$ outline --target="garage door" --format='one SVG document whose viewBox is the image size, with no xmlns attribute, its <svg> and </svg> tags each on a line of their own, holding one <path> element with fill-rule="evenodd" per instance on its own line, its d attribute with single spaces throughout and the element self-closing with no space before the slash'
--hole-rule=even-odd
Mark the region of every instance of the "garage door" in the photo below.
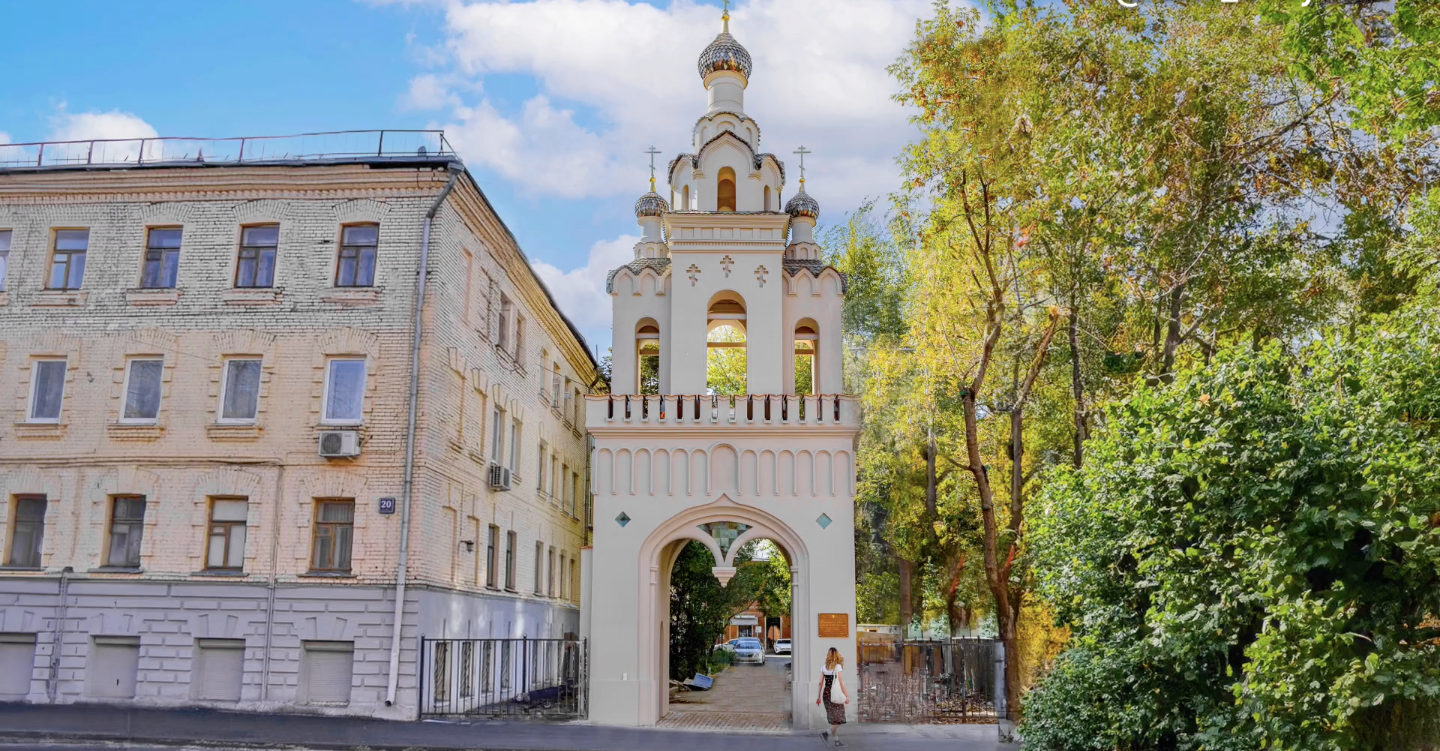
<svg viewBox="0 0 1440 751">
<path fill-rule="evenodd" d="M 212 701 L 236 701 L 240 699 L 243 679 L 245 642 L 241 639 L 197 639 L 195 645 L 195 667 L 192 675 L 195 683 L 195 695 L 197 699 Z"/>
<path fill-rule="evenodd" d="M 134 698 L 136 686 L 139 656 L 139 637 L 108 637 L 98 636 L 93 639 L 86 667 L 86 694 L 98 698 L 125 699 Z"/>
<path fill-rule="evenodd" d="M 0 699 L 22 699 L 29 694 L 33 673 L 36 642 L 36 634 L 0 633 Z"/>
<path fill-rule="evenodd" d="M 302 694 L 304 703 L 315 705 L 349 705 L 353 673 L 353 642 L 308 641 L 302 643 Z"/>
</svg>

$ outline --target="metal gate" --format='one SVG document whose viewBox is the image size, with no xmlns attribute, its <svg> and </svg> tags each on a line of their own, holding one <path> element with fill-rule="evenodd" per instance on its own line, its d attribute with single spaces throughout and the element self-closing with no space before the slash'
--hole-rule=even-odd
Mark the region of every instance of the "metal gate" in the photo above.
<svg viewBox="0 0 1440 751">
<path fill-rule="evenodd" d="M 584 640 L 552 639 L 426 639 L 420 639 L 420 692 L 419 713 L 421 717 L 478 717 L 520 719 L 528 718 L 551 720 L 582 718 L 587 714 L 587 646 Z"/>
<path fill-rule="evenodd" d="M 858 713 L 860 722 L 914 724 L 996 723 L 997 667 L 997 641 L 988 639 L 955 639 L 947 641 L 914 642 L 869 640 L 858 643 L 859 667 Z"/>
</svg>

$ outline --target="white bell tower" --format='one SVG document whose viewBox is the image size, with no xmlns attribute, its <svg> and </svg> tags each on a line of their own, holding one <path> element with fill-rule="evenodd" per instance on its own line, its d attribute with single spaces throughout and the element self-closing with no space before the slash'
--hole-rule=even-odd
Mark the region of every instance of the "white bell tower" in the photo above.
<svg viewBox="0 0 1440 751">
<path fill-rule="evenodd" d="M 710 548 L 722 583 L 734 574 L 734 555 L 748 539 L 773 540 L 791 564 L 794 587 L 790 617 L 794 673 L 790 707 L 795 727 L 819 727 L 825 718 L 814 702 L 824 651 L 833 646 L 855 664 L 854 518 L 856 400 L 843 394 L 841 346 L 845 277 L 827 264 L 813 234 L 820 206 L 804 189 L 803 164 L 799 191 L 782 204 L 786 166 L 774 155 L 760 151 L 760 126 L 743 110 L 743 96 L 752 72 L 751 56 L 730 33 L 727 9 L 722 32 L 701 53 L 697 68 L 708 95 L 708 108 L 694 125 L 690 150 L 668 164 L 669 197 L 656 193 L 652 167 L 651 189 L 634 204 L 642 234 L 632 261 L 611 272 L 606 286 L 613 300 L 612 394 L 588 397 L 587 428 L 593 436 L 594 547 L 583 555 L 582 634 L 591 639 L 590 718 L 603 724 L 654 725 L 668 713 L 669 570 L 682 547 L 696 540 Z M 745 382 L 741 393 L 723 393 L 706 379 L 712 349 L 745 349 Z"/>
</svg>

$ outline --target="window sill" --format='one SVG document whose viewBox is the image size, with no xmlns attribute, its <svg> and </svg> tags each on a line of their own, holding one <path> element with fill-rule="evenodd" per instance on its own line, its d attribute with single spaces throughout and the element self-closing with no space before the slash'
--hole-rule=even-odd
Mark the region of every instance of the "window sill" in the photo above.
<svg viewBox="0 0 1440 751">
<path fill-rule="evenodd" d="M 125 441 L 154 441 L 162 436 L 165 428 L 161 423 L 125 423 L 111 422 L 106 425 L 107 433 L 111 439 Z"/>
<path fill-rule="evenodd" d="M 263 427 L 257 423 L 239 423 L 235 424 L 221 423 L 209 423 L 206 427 L 208 437 L 214 441 L 254 441 L 259 439 L 263 432 Z"/>
<path fill-rule="evenodd" d="M 483 466 L 487 464 L 488 460 L 479 451 L 471 450 L 467 452 L 471 460 L 474 461 Z"/>
<path fill-rule="evenodd" d="M 352 572 L 308 571 L 297 575 L 302 578 L 345 579 L 357 579 L 356 575 Z"/>
<path fill-rule="evenodd" d="M 225 304 L 235 306 L 263 306 L 279 304 L 283 298 L 283 289 L 275 288 L 233 288 L 222 292 L 222 298 Z"/>
<path fill-rule="evenodd" d="M 0 566 L 0 573 L 44 573 L 44 567 L 16 566 L 10 565 Z"/>
<path fill-rule="evenodd" d="M 242 578 L 248 576 L 246 572 L 238 570 L 208 570 L 195 571 L 190 575 L 194 576 L 223 578 Z"/>
<path fill-rule="evenodd" d="M 43 290 L 37 294 L 32 303 L 32 307 L 82 307 L 88 299 L 88 292 L 81 290 Z"/>
<path fill-rule="evenodd" d="M 67 423 L 46 423 L 18 422 L 13 426 L 17 438 L 22 439 L 53 440 L 63 438 L 67 428 Z"/>
<path fill-rule="evenodd" d="M 325 291 L 320 298 L 322 302 L 344 306 L 373 306 L 380 304 L 383 293 L 383 288 L 377 287 L 336 287 Z"/>
<path fill-rule="evenodd" d="M 140 574 L 144 573 L 143 569 L 139 567 L 111 566 L 103 566 L 90 569 L 86 573 L 97 574 Z"/>
<path fill-rule="evenodd" d="M 126 299 L 128 304 L 132 306 L 169 306 L 177 304 L 182 294 L 180 289 L 170 288 L 135 288 L 126 290 Z"/>
</svg>

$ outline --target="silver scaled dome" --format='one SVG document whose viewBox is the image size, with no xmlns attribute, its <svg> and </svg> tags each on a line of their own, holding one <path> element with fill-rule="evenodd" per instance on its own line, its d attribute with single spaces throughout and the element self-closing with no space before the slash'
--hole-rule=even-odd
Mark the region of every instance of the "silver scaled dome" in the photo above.
<svg viewBox="0 0 1440 751">
<path fill-rule="evenodd" d="M 668 202 L 654 191 L 650 191 L 640 197 L 634 205 L 634 210 L 637 217 L 653 216 L 657 217 L 662 215 L 670 210 Z"/>
<path fill-rule="evenodd" d="M 702 52 L 698 61 L 698 70 L 702 80 L 712 72 L 727 70 L 738 72 L 748 80 L 752 70 L 752 62 L 748 51 L 727 31 L 722 31 Z"/>
<path fill-rule="evenodd" d="M 804 191 L 803 187 L 785 205 L 785 212 L 796 218 L 804 216 L 813 219 L 818 219 L 820 209 L 817 201 Z"/>
</svg>

